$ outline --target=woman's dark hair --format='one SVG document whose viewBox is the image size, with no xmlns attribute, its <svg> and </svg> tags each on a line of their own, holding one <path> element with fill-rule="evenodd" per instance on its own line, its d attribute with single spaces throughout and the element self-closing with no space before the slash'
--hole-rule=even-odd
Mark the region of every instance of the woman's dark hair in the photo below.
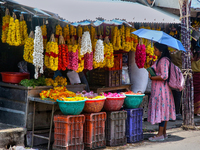
<svg viewBox="0 0 200 150">
<path fill-rule="evenodd" d="M 154 46 L 161 52 L 161 56 L 158 60 L 157 63 L 158 65 L 158 61 L 159 62 L 161 58 L 166 57 L 168 57 L 171 61 L 171 57 L 168 49 L 168 46 L 157 42 L 153 44 L 155 45 Z"/>
</svg>

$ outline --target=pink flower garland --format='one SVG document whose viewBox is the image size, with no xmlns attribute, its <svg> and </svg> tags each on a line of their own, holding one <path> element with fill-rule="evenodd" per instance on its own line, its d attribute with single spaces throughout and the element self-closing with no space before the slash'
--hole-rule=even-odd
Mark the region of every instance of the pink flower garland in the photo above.
<svg viewBox="0 0 200 150">
<path fill-rule="evenodd" d="M 93 52 L 89 53 L 86 53 L 84 56 L 84 69 L 92 70 L 93 68 Z"/>
<path fill-rule="evenodd" d="M 69 57 L 69 63 L 67 68 L 75 71 L 78 69 L 78 50 L 77 48 L 76 53 L 72 52 L 72 51 L 68 53 Z"/>
<path fill-rule="evenodd" d="M 136 63 L 138 67 L 139 68 L 143 68 L 146 60 L 146 51 L 145 53 L 146 49 L 144 44 L 140 45 L 138 44 L 136 48 L 135 59 Z"/>
</svg>

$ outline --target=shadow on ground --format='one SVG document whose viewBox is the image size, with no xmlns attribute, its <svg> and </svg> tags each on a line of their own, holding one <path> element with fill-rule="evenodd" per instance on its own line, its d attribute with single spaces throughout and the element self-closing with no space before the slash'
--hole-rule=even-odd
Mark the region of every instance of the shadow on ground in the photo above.
<svg viewBox="0 0 200 150">
<path fill-rule="evenodd" d="M 161 142 L 175 142 L 183 140 L 185 138 L 178 136 L 174 135 L 170 135 L 169 133 L 168 138 L 169 139 L 165 139 L 165 140 Z M 144 140 L 146 141 L 148 141 L 151 142 L 147 139 L 154 136 L 157 134 L 144 134 Z"/>
</svg>

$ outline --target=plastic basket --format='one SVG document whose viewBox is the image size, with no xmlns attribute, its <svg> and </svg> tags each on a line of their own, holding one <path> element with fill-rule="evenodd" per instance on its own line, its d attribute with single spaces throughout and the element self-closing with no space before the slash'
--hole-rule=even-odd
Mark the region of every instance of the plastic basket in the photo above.
<svg viewBox="0 0 200 150">
<path fill-rule="evenodd" d="M 125 133 L 126 129 L 125 125 L 126 125 L 127 112 L 125 111 L 116 111 L 112 112 L 108 112 L 107 114 L 106 127 L 106 145 L 111 146 L 116 146 L 125 145 L 127 143 L 127 139 Z"/>
<path fill-rule="evenodd" d="M 102 148 L 106 147 L 105 133 L 105 129 L 106 113 L 104 112 L 99 112 L 101 113 L 97 113 L 85 114 L 85 121 L 83 133 L 84 137 L 83 141 L 86 149 L 91 149 Z"/>
<path fill-rule="evenodd" d="M 85 105 L 83 111 L 89 113 L 96 113 L 101 111 L 103 107 L 105 102 L 105 97 L 104 99 L 94 100 L 86 100 Z"/>
<path fill-rule="evenodd" d="M 107 97 L 105 101 L 104 107 L 105 111 L 116 111 L 120 110 L 124 102 L 125 97 Z"/>
<path fill-rule="evenodd" d="M 138 108 L 136 109 L 125 109 L 127 112 L 126 129 L 127 142 L 129 143 L 133 143 L 138 142 L 143 140 L 143 136 L 142 123 L 143 110 L 142 108 Z"/>
<path fill-rule="evenodd" d="M 142 102 L 143 98 L 145 95 L 146 94 L 136 95 L 132 95 L 126 94 L 126 99 L 125 97 L 124 103 L 126 108 L 131 109 L 138 108 Z"/>
<path fill-rule="evenodd" d="M 54 117 L 54 140 L 53 149 L 73 150 L 82 150 L 84 149 L 83 136 L 83 125 L 85 121 L 85 116 L 83 115 L 67 115 L 69 116 L 61 115 L 57 115 L 55 116 Z"/>
<path fill-rule="evenodd" d="M 79 115 L 82 111 L 84 107 L 85 103 L 86 100 L 80 101 L 63 101 L 57 100 L 59 107 L 62 113 L 66 115 Z"/>
</svg>

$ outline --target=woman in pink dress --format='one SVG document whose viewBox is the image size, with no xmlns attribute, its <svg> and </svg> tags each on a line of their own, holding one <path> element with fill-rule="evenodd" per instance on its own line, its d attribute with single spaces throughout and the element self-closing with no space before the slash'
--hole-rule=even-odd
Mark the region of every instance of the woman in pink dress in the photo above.
<svg viewBox="0 0 200 150">
<path fill-rule="evenodd" d="M 167 46 L 156 42 L 154 45 L 154 53 L 158 58 L 158 59 L 151 67 L 155 70 L 156 76 L 151 76 L 149 73 L 149 77 L 152 81 L 151 91 L 151 95 L 149 100 L 148 113 L 148 121 L 152 124 L 159 123 L 159 129 L 158 134 L 153 137 L 149 138 L 150 141 L 162 141 L 167 138 L 167 137 L 166 131 L 167 121 L 171 120 L 175 120 L 176 118 L 175 108 L 173 95 L 167 81 L 168 77 L 169 65 L 169 60 L 171 60 L 169 52 Z"/>
</svg>

